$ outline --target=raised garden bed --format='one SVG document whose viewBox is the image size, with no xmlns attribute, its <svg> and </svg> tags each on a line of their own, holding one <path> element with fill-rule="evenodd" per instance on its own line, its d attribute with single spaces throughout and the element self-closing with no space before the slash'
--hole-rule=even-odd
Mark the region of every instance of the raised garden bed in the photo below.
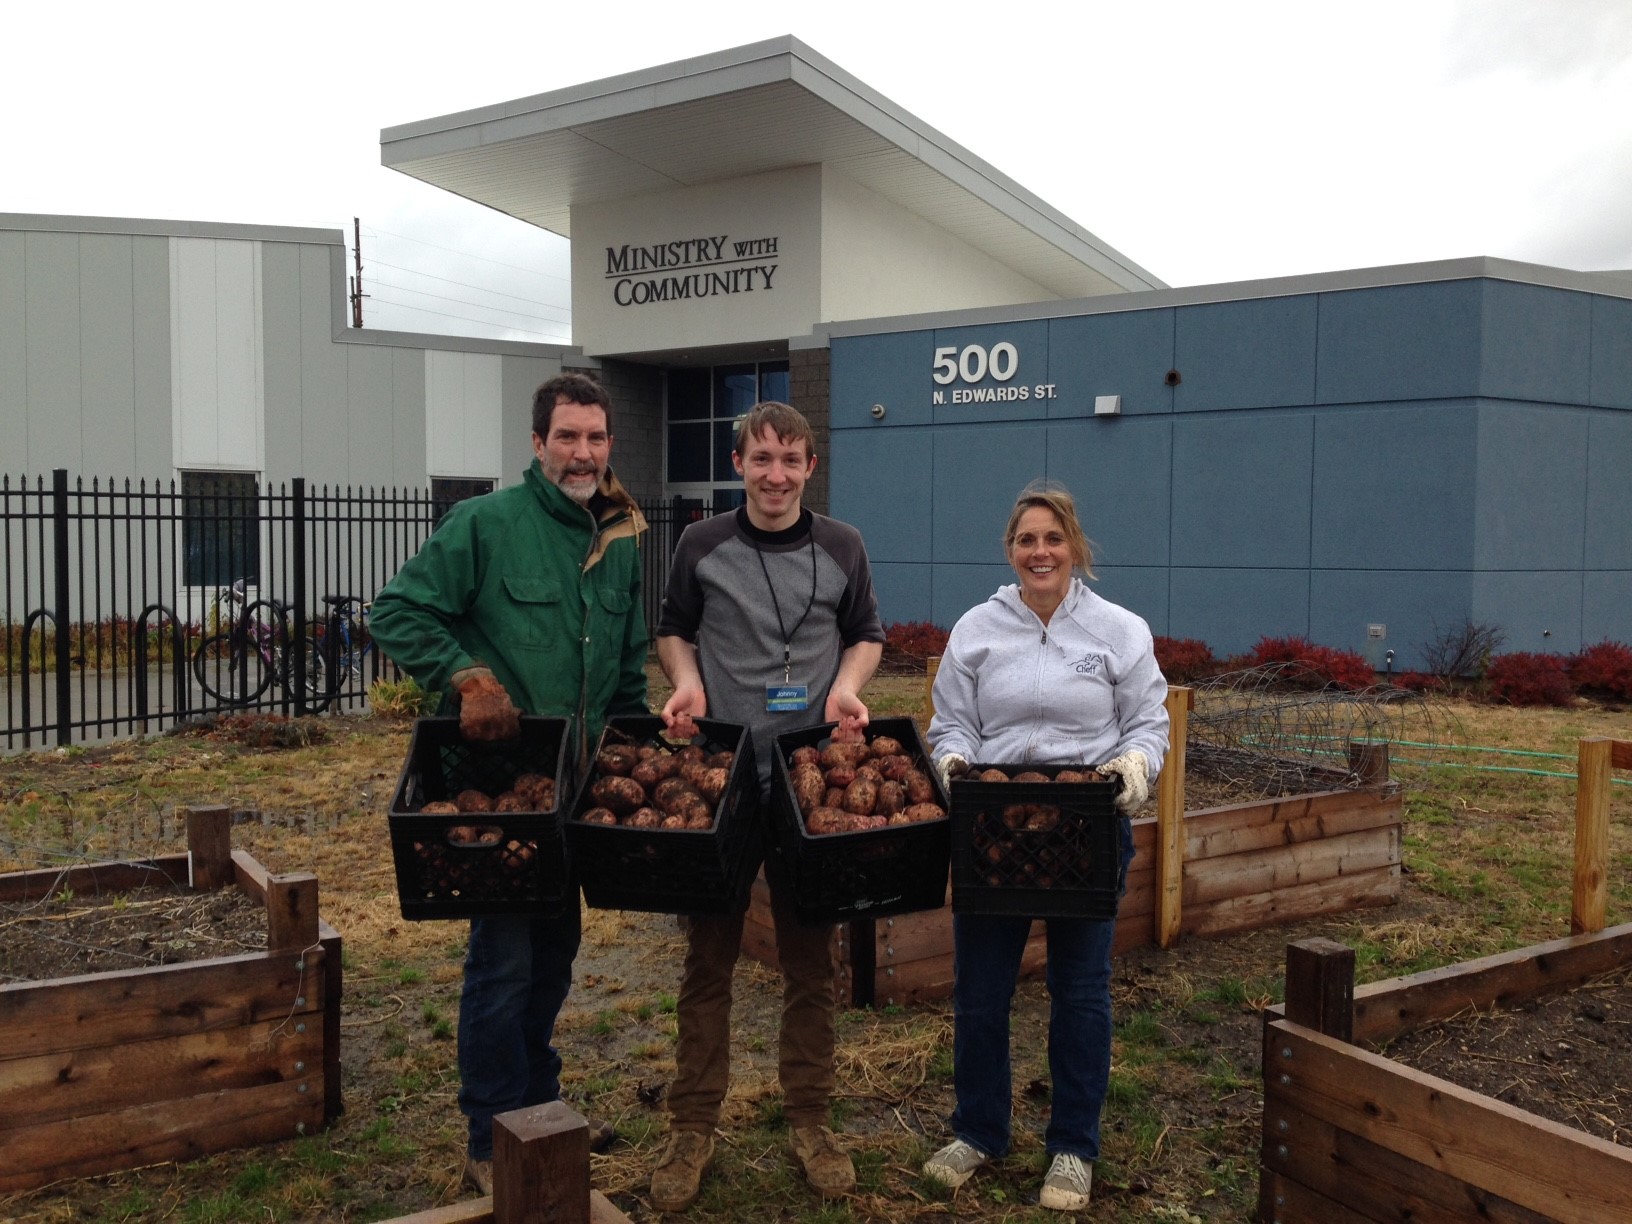
<svg viewBox="0 0 1632 1224">
<path fill-rule="evenodd" d="M 87 1176 L 313 1133 L 340 1113 L 339 1036 L 342 939 L 318 914 L 317 878 L 309 873 L 271 875 L 247 852 L 230 850 L 229 814 L 224 807 L 189 812 L 188 853 L 62 869 L 0 874 L 0 904 L 12 906 L 64 895 L 87 901 L 158 886 L 195 891 L 236 888 L 265 907 L 266 950 L 0 985 L 0 1193 L 29 1189 L 60 1179 Z"/>
</svg>

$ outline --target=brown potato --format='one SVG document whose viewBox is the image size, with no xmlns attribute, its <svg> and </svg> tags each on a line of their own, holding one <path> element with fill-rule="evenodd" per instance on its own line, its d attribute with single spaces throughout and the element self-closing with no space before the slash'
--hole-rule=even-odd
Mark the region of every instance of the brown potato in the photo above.
<svg viewBox="0 0 1632 1224">
<path fill-rule="evenodd" d="M 711 806 L 719 801 L 729 785 L 730 775 L 727 769 L 719 767 L 705 769 L 695 783 L 697 790 Z"/>
<path fill-rule="evenodd" d="M 945 818 L 947 812 L 939 805 L 932 802 L 922 802 L 908 806 L 900 815 L 909 823 L 915 823 L 939 820 Z"/>
<path fill-rule="evenodd" d="M 861 760 L 865 759 L 869 753 L 868 746 L 864 743 L 831 743 L 821 751 L 819 761 L 826 770 L 839 765 L 847 765 L 852 767 Z"/>
<path fill-rule="evenodd" d="M 710 768 L 721 768 L 729 771 L 733 766 L 735 759 L 734 751 L 722 750 L 707 757 L 705 763 Z"/>
<path fill-rule="evenodd" d="M 827 768 L 825 776 L 828 786 L 843 789 L 856 779 L 857 773 L 853 766 L 841 764 Z"/>
<path fill-rule="evenodd" d="M 904 750 L 901 742 L 893 737 L 880 735 L 872 739 L 869 743 L 870 750 L 875 757 L 883 757 L 901 754 Z"/>
<path fill-rule="evenodd" d="M 688 827 L 707 827 L 712 824 L 712 807 L 698 792 L 692 791 L 675 798 L 668 810 L 669 815 L 678 815 L 685 821 Z"/>
<path fill-rule="evenodd" d="M 903 810 L 906 806 L 905 789 L 901 782 L 886 780 L 879 784 L 877 798 L 873 809 L 876 814 L 889 817 Z"/>
<path fill-rule="evenodd" d="M 817 808 L 810 814 L 806 822 L 807 831 L 813 835 L 823 835 L 840 831 L 848 816 L 841 808 L 823 805 Z"/>
<path fill-rule="evenodd" d="M 701 763 L 707 755 L 699 745 L 689 744 L 679 749 L 674 755 L 682 762 L 693 761 Z"/>
<path fill-rule="evenodd" d="M 532 810 L 529 800 L 514 790 L 503 792 L 494 800 L 494 812 L 523 812 Z"/>
<path fill-rule="evenodd" d="M 626 816 L 647 803 L 647 797 L 643 788 L 630 777 L 612 775 L 599 778 L 591 786 L 591 797 L 596 804 L 609 808 L 619 816 Z"/>
<path fill-rule="evenodd" d="M 1090 780 L 1085 773 L 1072 769 L 1062 769 L 1056 773 L 1054 779 L 1055 783 L 1078 783 Z"/>
<path fill-rule="evenodd" d="M 656 756 L 640 759 L 630 772 L 630 777 L 641 785 L 648 793 L 666 776 L 658 762 Z"/>
<path fill-rule="evenodd" d="M 1013 775 L 1012 781 L 1020 783 L 1047 783 L 1052 780 L 1046 775 L 1033 771 L 1026 771 Z"/>
<path fill-rule="evenodd" d="M 493 799 L 482 791 L 473 788 L 461 791 L 455 797 L 454 802 L 458 810 L 462 813 L 472 813 L 489 812 L 493 810 Z"/>
<path fill-rule="evenodd" d="M 819 765 L 819 750 L 814 746 L 807 746 L 798 747 L 791 753 L 789 758 L 790 764 L 796 766 L 806 764 Z"/>
<path fill-rule="evenodd" d="M 824 794 L 822 805 L 842 810 L 844 788 L 834 787 L 828 787 Z"/>
<path fill-rule="evenodd" d="M 675 814 L 669 814 L 662 817 L 659 827 L 663 829 L 684 829 L 687 823 L 685 817 Z"/>
<path fill-rule="evenodd" d="M 451 801 L 441 800 L 443 801 L 432 801 L 425 804 L 419 811 L 424 814 L 457 814 L 459 810 L 458 805 Z"/>
<path fill-rule="evenodd" d="M 666 812 L 672 811 L 670 804 L 675 796 L 686 793 L 694 793 L 695 789 L 679 777 L 669 777 L 658 783 L 654 789 L 651 797 L 655 805 Z"/>
<path fill-rule="evenodd" d="M 876 782 L 884 780 L 883 775 L 876 762 L 869 760 L 857 765 L 855 771 L 857 777 L 869 777 Z"/>
<path fill-rule="evenodd" d="M 1009 775 L 1003 770 L 993 767 L 982 771 L 975 780 L 992 783 L 1006 782 L 1010 781 Z"/>
<path fill-rule="evenodd" d="M 936 791 L 927 774 L 919 770 L 914 769 L 902 780 L 909 805 L 930 802 L 936 800 Z"/>
<path fill-rule="evenodd" d="M 1024 827 L 1029 831 L 1049 832 L 1057 826 L 1060 816 L 1060 810 L 1057 806 L 1050 804 L 1038 804 L 1032 806 L 1031 814 L 1027 817 Z"/>
<path fill-rule="evenodd" d="M 911 758 L 902 754 L 893 754 L 876 759 L 875 766 L 885 780 L 901 782 L 914 767 Z"/>
<path fill-rule="evenodd" d="M 640 828 L 656 828 L 660 826 L 664 814 L 650 806 L 643 806 L 630 815 L 624 823 L 629 827 Z"/>
<path fill-rule="evenodd" d="M 802 815 L 807 816 L 821 803 L 826 791 L 826 784 L 819 767 L 812 763 L 795 766 L 790 777 L 790 782 L 797 805 Z"/>
<path fill-rule="evenodd" d="M 858 775 L 845 790 L 840 806 L 849 812 L 860 815 L 872 815 L 878 798 L 878 783 L 870 777 Z"/>
<path fill-rule="evenodd" d="M 617 815 L 606 807 L 598 806 L 586 810 L 580 818 L 585 823 L 605 825 L 616 825 L 618 821 Z"/>
<path fill-rule="evenodd" d="M 599 772 L 610 775 L 628 776 L 639 759 L 638 750 L 634 745 L 619 744 L 605 745 L 597 754 L 595 765 Z"/>
</svg>

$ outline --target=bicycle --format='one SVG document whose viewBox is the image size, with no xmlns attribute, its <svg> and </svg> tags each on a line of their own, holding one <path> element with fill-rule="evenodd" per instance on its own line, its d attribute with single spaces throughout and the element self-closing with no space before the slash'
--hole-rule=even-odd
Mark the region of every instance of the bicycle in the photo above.
<svg viewBox="0 0 1632 1224">
<path fill-rule="evenodd" d="M 308 708 L 316 713 L 324 710 L 351 680 L 362 677 L 365 656 L 375 649 L 368 625 L 371 604 L 355 596 L 330 596 L 322 597 L 328 613 L 323 623 L 308 624 L 300 683 Z M 297 669 L 295 646 L 291 643 L 286 653 L 286 688 L 294 692 L 293 679 Z"/>
<path fill-rule="evenodd" d="M 248 600 L 243 578 L 218 592 L 215 603 L 218 624 L 223 605 L 242 605 L 238 611 L 231 613 L 230 628 L 205 637 L 192 656 L 193 675 L 206 695 L 227 705 L 247 705 L 259 698 L 276 678 L 281 684 L 287 664 L 284 657 L 289 638 L 287 622 L 288 606 L 274 599 Z"/>
</svg>

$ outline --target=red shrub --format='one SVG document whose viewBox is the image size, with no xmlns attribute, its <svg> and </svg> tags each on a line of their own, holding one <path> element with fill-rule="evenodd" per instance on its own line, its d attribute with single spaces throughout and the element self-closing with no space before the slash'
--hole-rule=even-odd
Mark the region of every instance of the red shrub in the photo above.
<svg viewBox="0 0 1632 1224">
<path fill-rule="evenodd" d="M 1297 635 L 1283 638 L 1261 637 L 1248 659 L 1249 667 L 1279 664 L 1295 664 L 1300 666 L 1308 682 L 1304 686 L 1313 688 L 1334 687 L 1357 691 L 1370 687 L 1376 683 L 1375 673 L 1370 663 L 1360 653 L 1316 645 Z"/>
<path fill-rule="evenodd" d="M 1569 680 L 1580 690 L 1602 693 L 1625 700 L 1632 700 L 1632 647 L 1616 641 L 1605 641 L 1585 649 L 1568 660 L 1567 669 Z"/>
<path fill-rule="evenodd" d="M 1391 678 L 1394 687 L 1410 692 L 1436 692 L 1447 688 L 1447 683 L 1445 677 L 1414 671 L 1406 671 Z"/>
<path fill-rule="evenodd" d="M 1220 665 L 1207 643 L 1197 639 L 1174 638 L 1158 635 L 1154 639 L 1154 653 L 1163 675 L 1169 683 L 1182 685 L 1218 674 Z"/>
<path fill-rule="evenodd" d="M 1525 652 L 1516 652 L 1497 656 L 1491 661 L 1485 676 L 1493 698 L 1515 705 L 1538 705 L 1569 706 L 1573 703 L 1574 691 L 1567 673 L 1565 657 L 1559 655 Z"/>
<path fill-rule="evenodd" d="M 922 660 L 944 654 L 950 631 L 928 622 L 897 622 L 885 626 L 886 639 L 885 646 L 887 652 L 895 653 Z"/>
</svg>

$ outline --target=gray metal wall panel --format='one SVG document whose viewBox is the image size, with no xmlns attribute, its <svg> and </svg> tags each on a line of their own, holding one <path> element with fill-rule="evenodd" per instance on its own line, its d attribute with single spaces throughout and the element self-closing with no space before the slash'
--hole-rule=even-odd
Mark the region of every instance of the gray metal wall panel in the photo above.
<svg viewBox="0 0 1632 1224">
<path fill-rule="evenodd" d="M 1474 565 L 1475 489 L 1478 449 L 1478 413 L 1473 401 L 1455 403 L 1332 411 L 1316 417 L 1311 557 L 1314 567 L 1374 569 L 1466 570 Z"/>
<path fill-rule="evenodd" d="M 985 601 L 1001 586 L 1016 583 L 1016 574 L 1007 564 L 954 564 L 932 566 L 932 622 L 950 630 L 965 612 Z M 994 538 L 1000 534 L 1006 515 L 990 529 Z"/>
<path fill-rule="evenodd" d="M 936 562 L 1003 561 L 1001 534 L 1017 494 L 1027 483 L 1043 474 L 1046 460 L 1034 428 L 1019 426 L 970 426 L 941 429 L 933 433 L 933 509 L 931 559 Z M 878 497 L 890 496 L 891 484 L 882 482 L 878 489 Z"/>
<path fill-rule="evenodd" d="M 171 325 L 169 240 L 164 237 L 138 236 L 131 239 L 133 302 L 133 400 L 135 420 L 134 476 L 171 479 L 175 470 L 172 422 L 173 411 L 170 332 Z"/>
<path fill-rule="evenodd" d="M 1594 405 L 1632 410 L 1632 301 L 1594 296 L 1592 300 L 1591 327 L 1591 380 L 1590 401 Z"/>
<path fill-rule="evenodd" d="M 929 555 L 933 518 L 932 492 L 933 442 L 924 430 L 835 430 L 831 436 L 830 504 L 835 517 L 847 522 L 866 521 L 869 525 L 865 540 L 870 559 L 876 562 L 921 562 Z"/>
<path fill-rule="evenodd" d="M 82 234 L 80 243 L 81 387 L 81 454 L 76 469 L 91 476 L 125 475 L 135 470 L 134 333 L 131 237 Z"/>
<path fill-rule="evenodd" d="M 1099 596 L 1133 611 L 1145 620 L 1154 634 L 1165 635 L 1169 618 L 1169 575 L 1166 567 L 1106 567 L 1095 567 L 1098 578 L 1092 585 Z"/>
<path fill-rule="evenodd" d="M 1173 392 L 1174 412 L 1187 412 L 1310 405 L 1314 402 L 1318 299 L 1312 295 L 1179 308 L 1175 313 L 1174 365 L 1183 379 Z"/>
<path fill-rule="evenodd" d="M 1107 418 L 1053 423 L 1046 430 L 1047 476 L 1064 484 L 1074 495 L 1081 523 L 1106 564 L 1144 566 L 1168 564 L 1170 553 L 1172 489 L 1172 418 L 1164 416 L 1129 419 Z"/>
<path fill-rule="evenodd" d="M 1472 577 L 1472 620 L 1501 626 L 1506 635 L 1504 650 L 1570 654 L 1581 648 L 1583 582 L 1580 574 L 1545 571 L 1476 572 Z"/>
<path fill-rule="evenodd" d="M 38 471 L 29 450 L 27 361 L 26 348 L 25 252 L 26 235 L 19 232 L 0 232 L 0 457 L 0 471 L 15 476 L 21 473 Z"/>
<path fill-rule="evenodd" d="M 28 455 L 30 467 L 41 473 L 58 466 L 78 471 L 82 455 L 79 235 L 62 233 L 30 233 L 25 235 L 25 384 L 28 389 Z"/>
<path fill-rule="evenodd" d="M 1632 568 L 1615 571 L 1590 572 L 1584 575 L 1582 601 L 1582 624 L 1581 637 L 1584 645 L 1591 645 L 1607 640 L 1627 641 L 1632 638 L 1628 625 L 1628 609 L 1632 607 Z"/>
<path fill-rule="evenodd" d="M 1395 650 L 1394 672 L 1423 669 L 1422 646 L 1433 641 L 1437 634 L 1468 621 L 1472 607 L 1472 574 L 1465 569 L 1428 572 L 1412 569 L 1317 569 L 1311 573 L 1309 637 L 1314 642 L 1361 653 L 1380 671 L 1387 667 L 1386 650 Z M 1380 640 L 1371 640 L 1366 633 L 1371 624 L 1383 625 L 1385 636 Z"/>
<path fill-rule="evenodd" d="M 1324 294 L 1320 298 L 1317 400 L 1318 404 L 1359 403 L 1468 397 L 1478 394 L 1483 293 L 1481 281 L 1469 281 L 1381 288 Z"/>
<path fill-rule="evenodd" d="M 1585 412 L 1549 406 L 1486 403 L 1480 407 L 1476 495 L 1474 567 L 1483 570 L 1580 570 L 1585 537 L 1585 489 L 1588 472 L 1588 418 Z"/>
<path fill-rule="evenodd" d="M 1586 294 L 1498 281 L 1484 281 L 1481 393 L 1488 397 L 1581 404 L 1589 403 L 1591 362 L 1591 298 Z"/>
<path fill-rule="evenodd" d="M 278 483 L 305 474 L 303 436 L 307 426 L 302 409 L 303 384 L 301 247 L 287 244 L 268 244 L 263 250 L 262 263 L 264 364 L 267 435 L 265 445 L 266 477 Z"/>
<path fill-rule="evenodd" d="M 1582 563 L 1587 570 L 1632 570 L 1632 452 L 1632 415 L 1597 414 L 1590 420 L 1585 499 L 1585 545 Z"/>
<path fill-rule="evenodd" d="M 1048 323 L 1039 321 L 936 330 L 933 338 L 934 349 L 954 349 L 953 359 L 961 362 L 963 352 L 975 345 L 989 354 L 994 347 L 1006 342 L 1014 345 L 1018 355 L 1014 375 L 999 382 L 988 372 L 976 382 L 965 381 L 961 375 L 946 385 L 933 380 L 933 352 L 922 370 L 922 394 L 932 402 L 932 419 L 938 424 L 1021 421 L 1047 417 L 1049 401 L 1028 395 L 1033 385 L 1045 382 L 1049 351 Z M 1003 394 L 1019 394 L 1025 388 L 1028 398 L 956 403 L 959 393 L 989 390 Z M 979 369 L 981 359 L 971 355 L 968 369 Z M 942 393 L 942 402 L 933 401 L 936 391 Z"/>
<path fill-rule="evenodd" d="M 1246 652 L 1263 636 L 1307 635 L 1309 631 L 1309 572 L 1305 569 L 1191 568 L 1175 567 L 1170 574 L 1169 636 L 1205 640 L 1219 657 Z"/>
<path fill-rule="evenodd" d="M 348 448 L 353 458 L 347 477 L 348 482 L 365 487 L 376 488 L 392 485 L 394 478 L 391 437 L 394 426 L 392 354 L 387 350 L 371 346 L 342 346 L 347 368 L 347 400 L 346 423 Z"/>
<path fill-rule="evenodd" d="M 871 422 L 870 409 L 874 403 L 884 404 L 887 414 L 882 424 L 887 427 L 928 425 L 932 419 L 932 363 L 935 338 L 931 331 L 901 334 L 886 334 L 834 340 L 831 371 L 831 425 L 834 430 L 867 425 Z"/>
<path fill-rule="evenodd" d="M 393 418 L 391 434 L 392 482 L 397 487 L 427 488 L 425 361 L 423 351 L 416 349 L 392 349 L 392 396 Z"/>
<path fill-rule="evenodd" d="M 302 429 L 301 470 L 312 484 L 344 484 L 352 479 L 346 415 L 347 347 L 334 344 L 329 251 L 321 246 L 301 246 L 300 251 L 300 339 L 302 379 L 301 413 Z"/>
<path fill-rule="evenodd" d="M 1078 417 L 1092 414 L 1097 395 L 1121 395 L 1124 416 L 1173 412 L 1174 391 L 1164 383 L 1167 373 L 1174 365 L 1174 311 L 1165 309 L 1132 311 L 1052 320 L 1048 322 L 1049 352 L 1048 381 L 1055 385 L 1055 398 L 1048 402 L 1049 417 Z"/>
<path fill-rule="evenodd" d="M 907 564 L 873 561 L 871 568 L 880 617 L 884 624 L 911 621 L 927 621 L 939 623 L 934 616 L 930 584 L 931 568 L 928 564 Z"/>
<path fill-rule="evenodd" d="M 1314 420 L 1311 414 L 1286 412 L 1236 413 L 1178 418 L 1174 423 L 1172 564 L 1182 566 L 1296 567 L 1309 565 Z"/>
</svg>

